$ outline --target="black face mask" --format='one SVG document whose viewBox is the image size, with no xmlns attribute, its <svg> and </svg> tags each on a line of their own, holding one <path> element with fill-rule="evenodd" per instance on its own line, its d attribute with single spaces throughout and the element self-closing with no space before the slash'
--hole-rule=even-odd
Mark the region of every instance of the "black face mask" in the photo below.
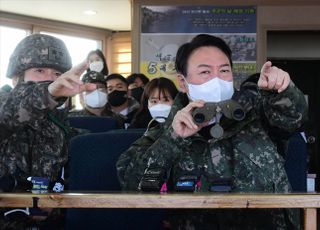
<svg viewBox="0 0 320 230">
<path fill-rule="evenodd" d="M 141 87 L 136 87 L 138 88 L 131 89 L 131 96 L 134 98 L 140 103 L 141 98 L 144 91 L 145 90 Z"/>
<path fill-rule="evenodd" d="M 108 101 L 111 106 L 119 106 L 125 103 L 127 99 L 127 92 L 125 91 L 121 91 L 116 90 L 112 91 L 112 92 L 108 94 Z"/>
</svg>

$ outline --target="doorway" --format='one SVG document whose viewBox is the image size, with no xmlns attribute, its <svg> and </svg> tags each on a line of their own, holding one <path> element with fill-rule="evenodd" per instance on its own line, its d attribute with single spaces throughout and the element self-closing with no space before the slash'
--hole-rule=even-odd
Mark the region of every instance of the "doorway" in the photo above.
<svg viewBox="0 0 320 230">
<path fill-rule="evenodd" d="M 308 143 L 309 162 L 308 167 L 308 173 L 316 173 L 319 181 L 320 172 L 320 158 L 317 153 L 320 151 L 320 144 L 319 140 L 320 136 L 319 130 L 320 130 L 320 56 L 320 31 L 269 31 L 267 34 L 267 52 L 268 60 L 272 61 L 273 65 L 278 67 L 289 73 L 292 80 L 296 85 L 307 97 L 309 107 L 308 120 L 304 127 L 304 131 L 306 132 Z M 319 182 L 316 182 L 316 190 L 319 191 Z"/>
</svg>

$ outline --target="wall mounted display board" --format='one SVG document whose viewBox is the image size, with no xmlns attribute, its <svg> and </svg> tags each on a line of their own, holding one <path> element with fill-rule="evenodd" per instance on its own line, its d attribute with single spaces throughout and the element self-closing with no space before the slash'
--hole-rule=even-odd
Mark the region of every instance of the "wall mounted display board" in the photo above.
<svg viewBox="0 0 320 230">
<path fill-rule="evenodd" d="M 234 63 L 233 69 L 236 88 L 248 75 L 256 72 L 256 7 L 254 6 L 141 6 L 140 13 L 141 18 L 140 53 L 140 71 L 145 74 L 150 78 L 159 77 L 167 77 L 174 80 L 176 75 L 174 64 L 176 53 L 180 45 L 191 40 L 196 35 L 202 33 L 212 34 L 220 37 L 224 39 L 232 49 L 233 54 L 232 58 Z"/>
</svg>

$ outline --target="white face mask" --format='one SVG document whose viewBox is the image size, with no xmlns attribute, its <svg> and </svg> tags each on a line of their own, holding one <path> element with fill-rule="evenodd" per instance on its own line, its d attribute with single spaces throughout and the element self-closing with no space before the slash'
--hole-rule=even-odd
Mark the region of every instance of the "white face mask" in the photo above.
<svg viewBox="0 0 320 230">
<path fill-rule="evenodd" d="M 97 61 L 90 63 L 90 67 L 89 67 L 91 71 L 100 72 L 101 72 L 104 66 L 103 62 L 101 61 Z"/>
<path fill-rule="evenodd" d="M 106 105 L 107 101 L 107 94 L 104 92 L 99 91 L 101 90 L 95 90 L 91 92 L 84 95 L 84 100 L 85 104 L 92 108 L 101 108 Z"/>
<path fill-rule="evenodd" d="M 154 119 L 160 123 L 166 122 L 165 121 L 165 120 L 168 116 L 170 112 L 171 108 L 171 106 L 166 104 L 157 104 L 149 108 L 149 111 L 153 119 Z"/>
<path fill-rule="evenodd" d="M 200 85 L 196 85 L 188 83 L 189 95 L 191 100 L 198 100 L 200 99 L 205 101 L 206 102 L 218 102 L 226 100 L 231 98 L 234 92 L 233 81 L 226 81 L 221 79 L 217 77 L 215 77 L 209 81 Z"/>
</svg>

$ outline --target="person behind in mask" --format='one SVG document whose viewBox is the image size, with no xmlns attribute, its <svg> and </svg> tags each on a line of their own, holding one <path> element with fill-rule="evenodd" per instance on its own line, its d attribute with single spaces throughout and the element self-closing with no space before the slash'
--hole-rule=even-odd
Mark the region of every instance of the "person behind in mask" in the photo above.
<svg viewBox="0 0 320 230">
<path fill-rule="evenodd" d="M 84 109 L 80 110 L 76 110 L 70 111 L 69 115 L 70 117 L 79 116 L 104 116 L 103 110 L 104 111 L 107 103 L 107 99 L 106 78 L 108 77 L 98 72 L 90 71 L 83 75 L 82 80 L 85 83 L 89 83 L 94 84 L 96 85 L 96 89 L 92 91 L 85 91 L 80 94 L 80 102 Z"/>
<path fill-rule="evenodd" d="M 147 78 L 144 74 L 140 73 L 133 73 L 126 78 L 128 85 L 128 90 L 129 88 L 128 95 L 134 98 L 140 103 L 141 99 L 144 89 L 145 85 L 149 82 L 149 78 Z"/>
<path fill-rule="evenodd" d="M 14 88 L 6 93 L 0 93 L 0 151 L 1 155 L 0 164 L 0 192 L 26 192 L 34 189 L 26 179 L 29 177 L 38 179 L 30 179 L 34 182 L 38 180 L 44 182 L 43 187 L 48 186 L 45 191 L 61 191 L 61 170 L 68 158 L 67 148 L 69 139 L 72 137 L 69 126 L 65 122 L 67 113 L 62 113 L 57 108 L 66 102 L 67 98 L 87 90 L 94 90 L 97 86 L 80 81 L 80 76 L 87 68 L 88 63 L 84 62 L 72 68 L 71 58 L 65 44 L 60 39 L 44 34 L 34 34 L 24 38 L 16 47 L 10 58 L 6 76 L 13 80 Z M 20 229 L 48 227 L 58 229 L 63 229 L 63 225 L 56 219 L 58 208 L 51 212 L 43 210 L 42 217 L 32 211 L 30 215 L 21 215 L 24 213 L 10 214 L 1 208 L 0 213 L 0 223 L 1 229 Z"/>
<path fill-rule="evenodd" d="M 122 127 L 127 128 L 136 112 L 139 110 L 140 104 L 133 98 L 128 95 L 128 85 L 126 79 L 120 74 L 111 74 L 107 77 L 106 82 L 108 97 L 108 102 L 106 107 L 105 114 L 118 120 Z"/>
<path fill-rule="evenodd" d="M 110 73 L 109 72 L 105 57 L 101 50 L 97 49 L 89 52 L 89 53 L 87 56 L 87 60 L 89 63 L 89 67 L 87 70 L 87 72 L 93 71 L 96 72 L 103 74 L 105 76 L 106 76 Z"/>
<path fill-rule="evenodd" d="M 162 77 L 158 78 L 155 78 L 146 84 L 145 89 L 142 95 L 141 106 L 137 113 L 135 115 L 129 127 L 130 128 L 149 128 L 154 126 L 159 123 L 163 123 L 168 116 L 174 99 L 178 92 L 177 88 L 171 80 L 167 78 Z"/>
<path fill-rule="evenodd" d="M 161 132 L 154 133 L 152 129 L 145 134 L 145 139 L 149 139 L 154 144 L 137 143 L 129 149 L 131 156 L 121 155 L 117 163 L 118 177 L 123 190 L 148 191 L 159 191 L 242 192 L 286 193 L 292 191 L 284 168 L 282 152 L 278 152 L 277 143 L 285 143 L 291 135 L 306 121 L 307 107 L 303 93 L 293 83 L 288 73 L 274 66 L 268 61 L 261 67 L 261 73 L 252 76 L 241 84 L 240 90 L 235 91 L 233 87 L 233 79 L 231 53 L 229 46 L 220 38 L 205 34 L 201 34 L 196 36 L 189 42 L 182 45 L 177 52 L 175 65 L 181 93 L 176 96 L 171 112 Z M 298 210 L 289 209 L 219 210 L 172 210 L 168 218 L 172 229 L 300 229 Z M 196 122 L 193 114 L 195 110 L 209 106 L 216 106 L 212 113 L 212 119 L 202 123 Z M 230 117 L 227 110 L 220 105 L 228 103 L 230 110 L 235 104 L 239 106 L 242 117 Z"/>
</svg>

